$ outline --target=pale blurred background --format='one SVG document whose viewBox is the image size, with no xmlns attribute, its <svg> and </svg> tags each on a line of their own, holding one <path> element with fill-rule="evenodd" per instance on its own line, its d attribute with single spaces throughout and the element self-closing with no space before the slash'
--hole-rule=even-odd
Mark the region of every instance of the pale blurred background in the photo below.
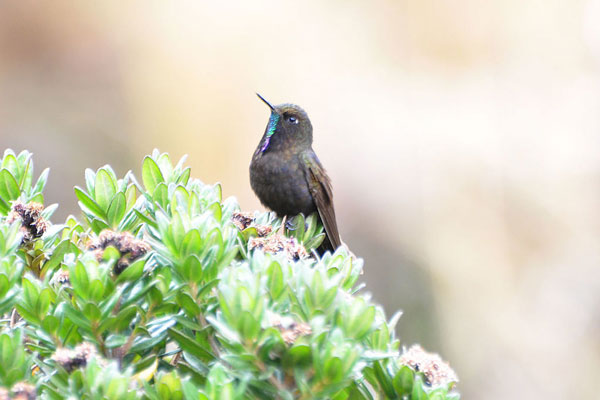
<svg viewBox="0 0 600 400">
<path fill-rule="evenodd" d="M 267 122 L 268 110 L 254 95 L 257 90 L 273 103 L 294 102 L 307 109 L 316 131 L 314 147 L 332 177 L 341 234 L 355 253 L 364 257 L 367 289 L 391 316 L 396 309 L 405 310 L 397 331 L 406 345 L 418 342 L 449 360 L 461 379 L 459 387 L 466 399 L 534 399 L 597 398 L 600 364 L 600 0 L 447 0 L 252 2 L 145 1 L 141 2 L 38 2 L 18 0 L 0 3 L 0 147 L 34 151 L 37 172 L 51 166 L 46 202 L 60 202 L 55 222 L 77 211 L 73 185 L 84 185 L 84 168 L 111 164 L 121 176 L 131 168 L 139 177 L 142 157 L 156 147 L 177 159 L 188 153 L 193 176 L 208 182 L 222 182 L 225 195 L 235 195 L 245 210 L 262 209 L 249 187 L 248 164 Z"/>
</svg>

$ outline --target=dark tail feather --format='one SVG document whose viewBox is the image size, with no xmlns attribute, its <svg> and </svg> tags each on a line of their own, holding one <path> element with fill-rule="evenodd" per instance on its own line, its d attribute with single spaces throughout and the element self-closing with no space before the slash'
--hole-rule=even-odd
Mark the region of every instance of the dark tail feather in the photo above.
<svg viewBox="0 0 600 400">
<path fill-rule="evenodd" d="M 339 238 L 332 240 L 331 239 L 328 234 L 326 230 L 325 231 L 325 237 L 323 241 L 319 247 L 317 249 L 317 253 L 321 256 L 327 251 L 329 251 L 333 253 L 337 248 L 339 245 L 338 243 L 338 246 L 334 246 L 333 242 L 340 243 L 340 242 Z M 323 223 L 322 222 L 321 218 L 319 216 L 319 222 Z"/>
</svg>

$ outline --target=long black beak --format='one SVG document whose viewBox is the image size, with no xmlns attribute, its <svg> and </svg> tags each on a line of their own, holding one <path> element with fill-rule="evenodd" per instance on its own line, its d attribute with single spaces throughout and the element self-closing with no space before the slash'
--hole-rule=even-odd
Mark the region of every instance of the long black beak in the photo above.
<svg viewBox="0 0 600 400">
<path fill-rule="evenodd" d="M 256 93 L 256 95 L 270 108 L 273 112 L 277 112 L 276 111 L 273 105 L 270 104 L 267 100 L 263 98 L 260 94 Z"/>
</svg>

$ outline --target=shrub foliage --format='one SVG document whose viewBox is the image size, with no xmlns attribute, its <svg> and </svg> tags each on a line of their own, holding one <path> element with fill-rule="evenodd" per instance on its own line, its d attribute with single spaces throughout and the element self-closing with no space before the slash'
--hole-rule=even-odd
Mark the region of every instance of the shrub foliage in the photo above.
<svg viewBox="0 0 600 400">
<path fill-rule="evenodd" d="M 192 179 L 183 159 L 174 166 L 166 153 L 155 152 L 143 160 L 141 182 L 130 172 L 119 179 L 110 166 L 85 171 L 85 187 L 74 188 L 82 216 L 80 220 L 70 215 L 62 225 L 49 222 L 56 205 L 44 206 L 43 192 L 49 172 L 46 168 L 35 182 L 31 155 L 27 150 L 17 155 L 8 149 L 0 161 L 0 382 L 0 398 L 95 399 L 374 399 L 459 399 L 454 386 L 457 378 L 445 362 L 417 347 L 403 353 L 393 331 L 399 314 L 387 320 L 382 309 L 356 284 L 364 264 L 343 247 L 320 258 L 313 252 L 324 236 L 315 216 L 295 218 L 282 236 L 281 221 L 270 213 L 242 213 L 234 197 L 222 200 L 221 187 Z"/>
</svg>

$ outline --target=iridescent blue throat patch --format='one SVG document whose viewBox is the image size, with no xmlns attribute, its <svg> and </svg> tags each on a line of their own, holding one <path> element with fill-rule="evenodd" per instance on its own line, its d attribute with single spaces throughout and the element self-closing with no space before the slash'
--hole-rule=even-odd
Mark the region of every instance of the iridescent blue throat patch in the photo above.
<svg viewBox="0 0 600 400">
<path fill-rule="evenodd" d="M 270 141 L 271 136 L 274 134 L 279 120 L 280 119 L 280 115 L 272 111 L 268 126 L 265 141 L 260 151 L 263 152 L 268 148 Z"/>
</svg>

